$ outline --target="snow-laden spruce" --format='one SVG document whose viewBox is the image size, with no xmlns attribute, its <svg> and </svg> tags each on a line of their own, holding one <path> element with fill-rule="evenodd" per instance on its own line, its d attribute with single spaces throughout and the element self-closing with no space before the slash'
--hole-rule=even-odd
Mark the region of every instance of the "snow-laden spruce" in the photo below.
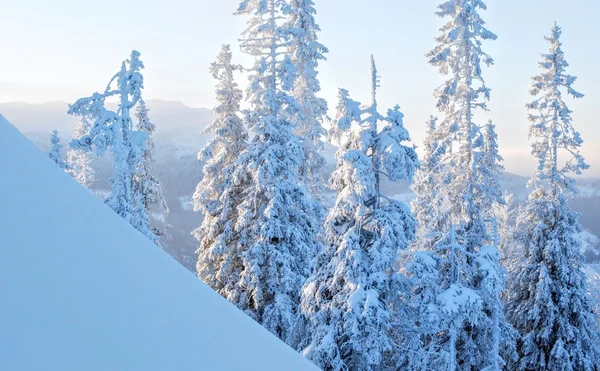
<svg viewBox="0 0 600 371">
<path fill-rule="evenodd" d="M 255 134 L 239 157 L 239 163 L 234 174 L 236 181 L 244 184 L 234 226 L 243 269 L 233 288 L 226 294 L 232 302 L 280 338 L 286 340 L 291 333 L 291 328 L 295 324 L 300 300 L 300 290 L 309 273 L 310 262 L 321 247 L 318 238 L 320 205 L 308 196 L 308 192 L 300 180 L 299 170 L 306 157 L 302 141 L 295 132 L 297 124 L 292 118 L 297 117 L 301 108 L 293 94 L 297 73 L 288 48 L 294 29 L 288 26 L 290 3 L 282 0 L 246 0 L 241 3 L 238 13 L 248 16 L 247 28 L 242 35 L 241 50 L 255 59 L 254 67 L 250 71 L 250 82 L 247 92 L 247 98 L 250 108 L 245 112 L 244 119 L 248 129 Z"/>
<path fill-rule="evenodd" d="M 320 61 L 325 60 L 325 55 L 329 50 L 317 40 L 320 28 L 315 21 L 315 3 L 311 0 L 290 0 L 291 14 L 292 40 L 289 47 L 298 75 L 295 85 L 293 94 L 300 106 L 300 112 L 296 133 L 302 140 L 306 157 L 300 167 L 300 175 L 302 180 L 306 185 L 314 198 L 321 199 L 324 189 L 324 180 L 320 173 L 326 163 L 322 153 L 324 146 L 323 140 L 327 133 L 323 127 L 323 122 L 328 110 L 327 101 L 317 96 L 321 89 L 317 69 Z"/>
<path fill-rule="evenodd" d="M 519 227 L 517 225 L 517 216 L 522 205 L 516 205 L 515 195 L 504 191 L 503 197 L 506 203 L 502 204 L 496 204 L 492 206 L 492 211 L 497 223 L 498 248 L 500 255 L 500 265 L 507 271 L 509 276 L 512 269 L 513 269 L 522 262 L 522 254 L 516 243 L 516 231 Z M 506 289 L 502 294 L 506 294 Z"/>
<path fill-rule="evenodd" d="M 579 98 L 584 96 L 572 88 L 576 78 L 565 71 L 568 65 L 561 47 L 561 28 L 555 24 L 547 40 L 550 44 L 550 51 L 543 55 L 539 66 L 542 72 L 533 78 L 531 93 L 535 100 L 528 105 L 530 128 L 530 137 L 533 141 L 532 153 L 540 162 L 528 186 L 533 189 L 519 219 L 524 231 L 519 231 L 519 241 L 523 246 L 525 261 L 519 265 L 512 279 L 509 291 L 508 310 L 509 318 L 521 335 L 519 346 L 519 359 L 513 368 L 517 370 L 600 370 L 600 353 L 599 328 L 592 311 L 592 305 L 587 293 L 580 239 L 577 234 L 581 231 L 577 213 L 568 206 L 568 199 L 576 194 L 575 182 L 571 175 L 580 175 L 588 166 L 580 153 L 581 137 L 572 125 L 572 115 L 563 98 L 568 96 Z"/>
<path fill-rule="evenodd" d="M 494 60 L 481 49 L 483 41 L 497 39 L 496 35 L 487 29 L 478 11 L 488 8 L 481 0 L 447 0 L 438 7 L 437 16 L 450 19 L 440 29 L 436 47 L 428 53 L 429 63 L 438 68 L 441 74 L 449 77 L 435 92 L 437 107 L 443 117 L 429 130 L 428 143 L 435 144 L 436 149 L 428 149 L 429 158 L 417 178 L 419 182 L 413 187 L 418 196 L 413 206 L 420 224 L 419 238 L 412 250 L 417 250 L 407 268 L 411 272 L 414 285 L 414 301 L 419 317 L 416 322 L 422 332 L 423 352 L 409 359 L 409 367 L 414 369 L 477 370 L 499 370 L 514 353 L 514 332 L 505 320 L 500 295 L 504 285 L 504 273 L 498 262 L 497 224 L 490 205 L 504 203 L 498 182 L 501 169 L 494 129 L 491 123 L 484 127 L 475 123 L 474 116 L 487 111 L 486 101 L 491 97 L 482 75 L 482 65 L 492 65 Z"/>
<path fill-rule="evenodd" d="M 70 147 L 75 150 L 91 151 L 94 146 L 98 155 L 102 156 L 108 149 L 112 153 L 114 175 L 110 178 L 111 192 L 105 201 L 112 209 L 148 238 L 155 242 L 159 239 L 151 227 L 148 213 L 144 204 L 144 195 L 139 192 L 139 187 L 134 187 L 134 178 L 138 164 L 143 163 L 149 135 L 142 131 L 134 131 L 130 111 L 140 101 L 143 87 L 143 76 L 141 71 L 144 67 L 138 51 L 132 51 L 130 58 L 122 63 L 120 71 L 113 76 L 103 93 L 96 92 L 92 96 L 80 99 L 70 106 L 68 113 L 75 116 L 93 117 L 94 121 L 86 135 L 71 141 Z M 118 108 L 116 112 L 109 110 L 105 107 L 105 100 L 113 97 L 118 99 Z"/>
<path fill-rule="evenodd" d="M 142 98 L 137 103 L 135 115 L 137 120 L 136 125 L 137 132 L 145 133 L 147 137 L 141 160 L 136 163 L 134 168 L 133 183 L 133 192 L 137 195 L 141 195 L 146 214 L 156 213 L 162 217 L 166 217 L 169 213 L 169 209 L 163 193 L 162 186 L 159 181 L 153 174 L 152 168 L 154 164 L 153 152 L 155 147 L 152 136 L 156 128 L 149 117 L 149 110 Z M 166 232 L 155 226 L 150 225 L 154 242 L 158 244 L 160 238 Z"/>
<path fill-rule="evenodd" d="M 69 174 L 82 185 L 87 188 L 90 188 L 95 179 L 95 172 L 92 166 L 93 156 L 92 151 L 85 151 L 81 149 L 75 149 L 69 148 L 67 155 L 67 162 L 69 166 Z M 87 134 L 91 127 L 90 120 L 84 116 L 80 116 L 75 127 L 72 138 L 76 140 Z"/>
<path fill-rule="evenodd" d="M 63 146 L 60 142 L 60 138 L 58 134 L 58 130 L 55 129 L 52 134 L 50 140 L 51 147 L 48 153 L 48 157 L 59 167 L 64 170 L 68 170 L 69 167 L 67 163 L 63 158 L 62 151 Z"/>
<path fill-rule="evenodd" d="M 430 231 L 443 229 L 449 222 L 432 213 L 432 209 L 438 210 L 440 206 L 441 197 L 436 197 L 438 182 L 442 179 L 442 175 L 447 175 L 444 171 L 444 164 L 441 160 L 446 150 L 445 143 L 438 140 L 436 136 L 436 130 L 438 118 L 431 116 L 426 124 L 426 134 L 423 145 L 424 151 L 420 166 L 414 177 L 412 188 L 416 196 L 412 202 L 411 207 L 415 217 L 419 222 L 420 226 L 417 230 L 416 236 L 414 241 L 411 245 L 410 249 L 424 249 L 427 244 L 431 242 L 428 236 Z M 434 205 L 435 201 L 439 203 Z"/>
<path fill-rule="evenodd" d="M 387 198 L 380 191 L 380 178 L 382 174 L 392 181 L 403 180 L 410 181 L 418 165 L 414 147 L 404 144 L 410 140 L 408 132 L 403 125 L 403 116 L 398 106 L 388 111 L 385 117 L 378 112 L 376 96 L 378 76 L 372 59 L 372 103 L 364 107 L 350 98 L 346 90 L 340 88 L 336 122 L 337 136 L 344 141 L 336 155 L 338 162 L 337 167 L 330 180 L 330 186 L 337 194 L 335 205 L 331 210 L 326 221 L 326 248 L 316 257 L 312 275 L 302 290 L 302 313 L 308 320 L 308 338 L 302 353 L 324 370 L 364 370 L 379 369 L 400 350 L 395 342 L 393 324 L 406 318 L 395 317 L 392 304 L 398 302 L 404 283 L 393 267 L 398 251 L 407 247 L 414 234 L 416 224 L 407 205 Z"/>
<path fill-rule="evenodd" d="M 237 162 L 247 144 L 248 134 L 244 126 L 240 109 L 242 92 L 235 81 L 234 73 L 242 71 L 242 66 L 232 64 L 232 55 L 229 45 L 223 45 L 215 62 L 211 64 L 210 71 L 216 82 L 216 98 L 217 104 L 213 110 L 214 121 L 204 130 L 208 133 L 214 133 L 214 137 L 198 155 L 200 160 L 205 160 L 202 180 L 198 185 L 193 196 L 194 210 L 203 212 L 204 216 L 202 225 L 192 233 L 199 241 L 197 269 L 198 275 L 205 283 L 228 299 L 234 301 L 235 288 L 240 279 L 242 267 L 242 256 L 238 245 L 239 239 L 234 227 L 237 216 L 237 207 L 242 201 L 244 184 L 235 177 Z"/>
</svg>

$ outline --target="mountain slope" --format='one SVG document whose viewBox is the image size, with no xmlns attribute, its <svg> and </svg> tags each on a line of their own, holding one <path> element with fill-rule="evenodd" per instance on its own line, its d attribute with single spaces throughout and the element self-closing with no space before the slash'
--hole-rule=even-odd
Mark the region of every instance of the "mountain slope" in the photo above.
<svg viewBox="0 0 600 371">
<path fill-rule="evenodd" d="M 302 370 L 315 369 L 312 365 L 214 292 L 115 214 L 100 201 L 53 164 L 0 115 L 0 224 L 2 232 L 2 252 L 0 256 L 0 370 L 128 370 Z"/>
</svg>

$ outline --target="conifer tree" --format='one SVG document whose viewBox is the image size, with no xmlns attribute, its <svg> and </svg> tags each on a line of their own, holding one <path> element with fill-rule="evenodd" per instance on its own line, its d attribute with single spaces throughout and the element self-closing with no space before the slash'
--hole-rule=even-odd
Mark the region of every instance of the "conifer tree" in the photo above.
<svg viewBox="0 0 600 371">
<path fill-rule="evenodd" d="M 204 175 L 193 196 L 194 209 L 203 211 L 204 217 L 202 225 L 192 233 L 199 241 L 197 271 L 200 278 L 216 291 L 232 301 L 236 298 L 228 295 L 235 291 L 235 284 L 239 282 L 242 268 L 240 252 L 234 224 L 237 216 L 237 207 L 242 201 L 242 192 L 244 185 L 234 176 L 240 155 L 247 147 L 248 134 L 242 119 L 240 108 L 242 92 L 235 81 L 234 73 L 242 71 L 242 66 L 232 64 L 232 55 L 229 45 L 223 45 L 215 62 L 211 64 L 210 71 L 216 82 L 216 96 L 217 104 L 213 110 L 214 121 L 204 130 L 216 135 L 198 155 L 199 159 L 206 160 L 203 170 Z"/>
<path fill-rule="evenodd" d="M 328 49 L 318 41 L 318 35 L 320 28 L 315 20 L 316 11 L 314 0 L 291 0 L 291 26 L 293 30 L 290 48 L 292 59 L 298 74 L 293 93 L 299 104 L 300 108 L 296 133 L 301 139 L 304 146 L 305 158 L 300 168 L 300 175 L 314 198 L 321 199 L 324 188 L 324 182 L 320 172 L 326 164 L 325 159 L 322 154 L 326 132 L 322 125 L 328 109 L 326 100 L 317 96 L 321 89 L 317 69 L 320 61 L 324 61 Z"/>
<path fill-rule="evenodd" d="M 152 168 L 154 161 L 153 155 L 154 151 L 154 144 L 152 136 L 156 128 L 150 119 L 148 114 L 149 110 L 142 98 L 137 104 L 135 116 L 137 120 L 136 129 L 138 132 L 146 134 L 147 140 L 142 155 L 141 161 L 137 161 L 135 165 L 133 179 L 133 193 L 141 195 L 142 200 L 141 202 L 145 210 L 145 212 L 148 216 L 153 211 L 163 216 L 168 215 L 169 209 L 163 193 L 162 187 L 159 180 L 153 175 Z M 153 241 L 158 244 L 160 237 L 164 236 L 165 232 L 159 228 L 149 224 L 152 234 Z"/>
<path fill-rule="evenodd" d="M 69 172 L 73 177 L 77 181 L 86 188 L 90 188 L 95 179 L 95 172 L 91 164 L 93 160 L 93 155 L 91 151 L 76 150 L 69 148 L 67 155 L 67 162 L 69 166 Z M 73 134 L 72 139 L 78 139 L 85 135 L 89 131 L 91 124 L 88 118 L 83 116 L 80 116 L 75 127 Z"/>
<path fill-rule="evenodd" d="M 516 241 L 517 230 L 519 229 L 517 219 L 520 206 L 515 205 L 516 201 L 514 195 L 506 192 L 502 195 L 506 203 L 493 205 L 492 212 L 496 219 L 499 239 L 498 246 L 500 253 L 500 262 L 502 267 L 507 271 L 509 276 L 512 269 L 522 262 L 521 252 Z"/>
<path fill-rule="evenodd" d="M 301 287 L 310 273 L 309 265 L 320 245 L 317 235 L 319 230 L 319 204 L 309 197 L 306 189 L 300 180 L 299 170 L 306 157 L 302 141 L 295 132 L 300 106 L 293 95 L 297 72 L 288 49 L 294 29 L 289 26 L 290 4 L 284 0 L 243 0 L 237 13 L 249 16 L 248 27 L 243 34 L 241 47 L 243 52 L 255 58 L 255 64 L 251 71 L 247 99 L 250 107 L 243 118 L 249 130 L 253 131 L 254 136 L 239 158 L 239 166 L 233 176 L 245 185 L 242 191 L 243 200 L 237 208 L 237 216 L 235 226 L 243 269 L 235 286 L 227 295 L 231 301 L 281 339 L 287 340 L 297 320 Z"/>
<path fill-rule="evenodd" d="M 474 122 L 475 112 L 486 112 L 490 93 L 482 76 L 482 63 L 489 66 L 494 60 L 482 50 L 482 41 L 496 39 L 496 35 L 487 29 L 478 11 L 488 9 L 482 0 L 447 0 L 439 6 L 437 15 L 449 19 L 440 29 L 436 47 L 427 54 L 430 63 L 450 78 L 434 93 L 438 101 L 437 108 L 444 117 L 429 134 L 429 142 L 438 142 L 434 171 L 428 165 L 423 169 L 415 190 L 418 194 L 415 207 L 420 225 L 418 249 L 408 267 L 413 279 L 416 310 L 419 316 L 416 322 L 422 333 L 423 354 L 413 359 L 413 368 L 460 370 L 500 370 L 513 355 L 514 343 L 514 331 L 505 321 L 502 304 L 499 296 L 504 284 L 504 273 L 498 262 L 497 239 L 497 224 L 490 205 L 503 202 L 498 177 L 502 170 L 497 150 L 496 137 L 491 123 L 486 130 Z"/>
<path fill-rule="evenodd" d="M 144 197 L 134 185 L 135 170 L 143 161 L 148 138 L 146 133 L 139 131 L 134 131 L 130 111 L 140 100 L 143 87 L 143 76 L 141 71 L 144 67 L 138 51 L 132 51 L 130 58 L 122 63 L 120 71 L 113 76 L 103 93 L 94 93 L 91 97 L 81 98 L 70 106 L 68 113 L 75 116 L 93 117 L 94 121 L 86 135 L 71 141 L 70 147 L 75 150 L 91 151 L 94 146 L 101 157 L 109 148 L 113 158 L 113 175 L 110 180 L 111 192 L 105 201 L 114 211 L 151 240 L 156 241 L 157 237 L 154 233 L 150 224 L 148 213 L 144 204 Z M 112 97 L 118 98 L 119 102 L 117 112 L 111 111 L 105 107 L 105 100 Z"/>
<path fill-rule="evenodd" d="M 316 258 L 312 275 L 303 288 L 302 297 L 302 310 L 308 321 L 309 342 L 302 352 L 318 366 L 326 370 L 365 370 L 380 369 L 397 349 L 392 326 L 403 318 L 395 317 L 393 303 L 397 303 L 404 282 L 392 268 L 400 249 L 406 248 L 414 236 L 415 222 L 408 207 L 381 194 L 380 178 L 383 174 L 392 181 L 403 180 L 410 181 L 418 165 L 415 148 L 404 143 L 411 139 L 403 124 L 403 116 L 397 105 L 384 117 L 378 111 L 376 92 L 379 82 L 373 58 L 372 63 L 372 103 L 364 107 L 350 98 L 346 90 L 340 88 L 337 119 L 337 128 L 347 139 L 336 154 L 338 165 L 330 180 L 330 187 L 337 192 L 337 200 L 326 221 L 326 247 Z M 379 131 L 378 123 L 383 123 L 384 127 Z M 354 124 L 358 129 L 350 130 Z"/>
<path fill-rule="evenodd" d="M 64 160 L 62 156 L 62 150 L 63 146 L 60 142 L 60 139 L 58 135 L 58 130 L 54 130 L 50 139 L 51 147 L 50 151 L 48 154 L 49 158 L 59 167 L 64 170 L 68 170 L 68 164 Z"/>
<path fill-rule="evenodd" d="M 437 218 L 431 213 L 433 205 L 436 210 L 442 206 L 440 204 L 434 205 L 436 201 L 439 202 L 440 198 L 436 196 L 436 192 L 437 183 L 443 180 L 442 176 L 445 175 L 443 163 L 441 160 L 446 150 L 444 142 L 440 142 L 436 136 L 436 131 L 438 118 L 431 116 L 427 122 L 426 135 L 423 145 L 424 149 L 424 154 L 419 168 L 415 175 L 412 188 L 416 196 L 411 205 L 412 212 L 420 224 L 414 241 L 411 245 L 411 249 L 423 249 L 430 240 L 428 236 L 429 231 L 440 230 L 443 224 L 448 222 L 441 218 Z"/>
<path fill-rule="evenodd" d="M 533 141 L 532 153 L 538 160 L 539 164 L 529 184 L 532 191 L 521 216 L 524 230 L 519 239 L 525 253 L 525 263 L 518 265 L 509 292 L 508 306 L 509 318 L 521 335 L 519 346 L 519 359 L 513 368 L 520 370 L 600 370 L 600 348 L 598 323 L 594 319 L 591 303 L 587 293 L 580 239 L 576 236 L 581 230 L 577 214 L 568 206 L 568 199 L 576 194 L 575 183 L 572 174 L 580 175 L 588 166 L 579 151 L 583 140 L 572 124 L 572 113 L 564 102 L 564 97 L 583 98 L 582 94 L 572 89 L 576 78 L 565 71 L 568 65 L 562 50 L 561 28 L 555 24 L 547 40 L 551 46 L 548 54 L 543 54 L 539 66 L 542 72 L 533 78 L 531 93 L 535 100 L 528 105 L 530 128 L 530 137 Z"/>
<path fill-rule="evenodd" d="M 477 140 L 483 142 L 476 144 L 478 150 L 474 151 L 475 161 L 477 167 L 475 173 L 475 189 L 476 193 L 475 198 L 479 204 L 478 206 L 483 216 L 488 217 L 490 222 L 495 225 L 496 221 L 492 210 L 495 205 L 504 205 L 506 202 L 500 186 L 500 179 L 505 169 L 501 163 L 503 160 L 499 153 L 498 138 L 495 130 L 495 126 L 491 121 L 484 127 L 480 127 L 481 135 Z M 493 225 L 493 229 L 497 229 Z"/>
</svg>

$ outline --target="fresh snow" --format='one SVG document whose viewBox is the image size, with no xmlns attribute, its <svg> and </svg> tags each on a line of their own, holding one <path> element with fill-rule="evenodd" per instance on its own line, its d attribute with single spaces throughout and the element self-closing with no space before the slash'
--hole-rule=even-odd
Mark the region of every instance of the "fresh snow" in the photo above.
<svg viewBox="0 0 600 371">
<path fill-rule="evenodd" d="M 1 295 L 3 304 L 0 308 L 0 368 L 4 370 L 145 370 L 307 370 L 316 368 L 205 285 L 54 164 L 0 115 L 0 222 L 3 232 L 3 253 L 0 262 Z"/>
</svg>

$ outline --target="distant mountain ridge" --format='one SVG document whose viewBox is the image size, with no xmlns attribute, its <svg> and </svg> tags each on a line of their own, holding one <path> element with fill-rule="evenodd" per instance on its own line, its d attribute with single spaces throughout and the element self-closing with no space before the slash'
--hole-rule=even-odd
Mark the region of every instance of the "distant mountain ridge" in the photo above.
<svg viewBox="0 0 600 371">
<path fill-rule="evenodd" d="M 70 136 L 75 125 L 76 118 L 67 114 L 69 103 L 57 101 L 39 104 L 18 102 L 0 103 L 0 113 L 18 127 L 24 133 L 50 132 L 56 128 L 64 136 Z M 157 136 L 169 133 L 178 133 L 187 134 L 200 132 L 212 118 L 212 110 L 205 108 L 195 108 L 187 106 L 181 102 L 152 99 L 146 101 L 152 119 L 157 127 Z M 107 105 L 112 109 L 116 109 L 116 103 Z"/>
</svg>

